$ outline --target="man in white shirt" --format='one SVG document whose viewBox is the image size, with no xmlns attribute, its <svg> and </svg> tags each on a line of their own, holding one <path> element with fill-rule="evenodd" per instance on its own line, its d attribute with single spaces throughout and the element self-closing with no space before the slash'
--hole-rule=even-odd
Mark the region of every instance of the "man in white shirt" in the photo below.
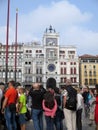
<svg viewBox="0 0 98 130">
<path fill-rule="evenodd" d="M 78 87 L 77 92 L 77 107 L 76 118 L 77 130 L 82 130 L 82 116 L 83 102 L 83 97 L 81 93 L 80 94 L 80 89 Z"/>
<path fill-rule="evenodd" d="M 71 107 L 68 107 L 67 102 L 69 102 L 70 95 L 72 98 L 74 94 L 75 99 L 76 97 L 77 99 L 76 95 L 77 96 L 76 90 L 72 87 L 70 80 L 67 80 L 66 86 L 64 91 L 62 92 L 63 100 L 64 113 L 65 117 L 65 123 L 67 130 L 76 130 L 76 105 L 75 105 L 75 109 L 73 110 L 69 108 Z M 78 102 L 76 100 L 75 104 Z M 71 91 L 68 91 L 69 90 Z"/>
</svg>

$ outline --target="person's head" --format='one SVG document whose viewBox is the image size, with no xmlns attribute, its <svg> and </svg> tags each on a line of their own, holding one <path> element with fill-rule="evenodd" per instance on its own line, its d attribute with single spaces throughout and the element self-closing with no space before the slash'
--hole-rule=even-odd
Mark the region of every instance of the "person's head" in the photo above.
<svg viewBox="0 0 98 130">
<path fill-rule="evenodd" d="M 94 93 L 94 89 L 89 89 L 89 92 L 93 97 Z"/>
<path fill-rule="evenodd" d="M 52 109 L 54 106 L 54 95 L 49 91 L 47 91 L 44 96 L 45 104 L 46 107 L 50 109 Z"/>
<path fill-rule="evenodd" d="M 75 88 L 77 92 L 77 93 L 81 93 L 81 89 L 78 87 L 76 88 Z"/>
<path fill-rule="evenodd" d="M 34 87 L 32 88 L 37 90 L 41 88 L 40 87 L 39 83 L 34 83 L 32 87 Z"/>
<path fill-rule="evenodd" d="M 20 86 L 19 85 L 16 89 L 19 94 L 19 89 L 22 87 Z"/>
<path fill-rule="evenodd" d="M 22 85 L 19 89 L 19 94 L 21 94 L 25 93 L 25 88 L 23 88 Z"/>
<path fill-rule="evenodd" d="M 88 92 L 89 90 L 88 86 L 84 86 L 83 88 L 83 92 Z"/>
<path fill-rule="evenodd" d="M 55 92 L 53 88 L 49 87 L 48 89 L 47 87 L 47 91 L 51 92 L 53 94 L 53 96 Z"/>
<path fill-rule="evenodd" d="M 0 88 L 3 92 L 5 87 L 4 85 L 0 85 Z"/>
<path fill-rule="evenodd" d="M 18 86 L 21 86 L 21 83 L 17 82 L 16 81 L 15 86 L 16 90 Z"/>
<path fill-rule="evenodd" d="M 67 79 L 66 82 L 66 86 L 68 86 L 72 85 L 72 83 L 70 79 Z"/>
<path fill-rule="evenodd" d="M 9 80 L 8 87 L 15 87 L 15 82 L 16 81 L 12 80 L 10 82 Z"/>
</svg>

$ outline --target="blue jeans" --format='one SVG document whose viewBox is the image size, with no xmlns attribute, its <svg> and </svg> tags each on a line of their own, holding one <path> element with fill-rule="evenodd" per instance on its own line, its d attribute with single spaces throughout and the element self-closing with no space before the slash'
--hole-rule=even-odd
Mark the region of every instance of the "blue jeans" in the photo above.
<svg viewBox="0 0 98 130">
<path fill-rule="evenodd" d="M 34 125 L 35 130 L 43 130 L 43 111 L 39 109 L 32 109 L 32 117 Z"/>
<path fill-rule="evenodd" d="M 55 123 L 56 130 L 63 130 L 63 124 L 62 120 L 54 120 L 54 125 Z"/>
<path fill-rule="evenodd" d="M 6 107 L 5 110 L 5 115 L 6 125 L 8 130 L 14 130 L 12 129 L 16 130 L 17 128 L 16 124 L 15 115 L 16 113 L 15 112 L 11 112 L 9 109 L 9 107 Z"/>
<path fill-rule="evenodd" d="M 46 122 L 46 128 L 47 126 L 46 130 L 54 130 L 54 119 L 49 116 L 45 116 Z"/>
</svg>

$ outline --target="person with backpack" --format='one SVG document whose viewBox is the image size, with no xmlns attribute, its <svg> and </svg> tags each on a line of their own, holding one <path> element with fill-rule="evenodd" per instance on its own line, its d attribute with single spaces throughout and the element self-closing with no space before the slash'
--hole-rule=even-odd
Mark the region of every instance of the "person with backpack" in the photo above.
<svg viewBox="0 0 98 130">
<path fill-rule="evenodd" d="M 76 115 L 77 101 L 77 91 L 72 87 L 71 82 L 70 80 L 67 80 L 65 89 L 62 93 L 63 99 L 63 104 L 65 119 L 65 123 L 67 130 L 76 130 Z"/>
</svg>

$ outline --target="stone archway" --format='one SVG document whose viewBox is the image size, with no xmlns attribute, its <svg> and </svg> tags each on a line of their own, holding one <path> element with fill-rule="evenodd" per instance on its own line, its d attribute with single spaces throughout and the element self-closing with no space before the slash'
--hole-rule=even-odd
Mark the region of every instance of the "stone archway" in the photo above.
<svg viewBox="0 0 98 130">
<path fill-rule="evenodd" d="M 53 78 L 48 78 L 47 82 L 46 83 L 46 88 L 56 88 L 56 80 Z"/>
</svg>

